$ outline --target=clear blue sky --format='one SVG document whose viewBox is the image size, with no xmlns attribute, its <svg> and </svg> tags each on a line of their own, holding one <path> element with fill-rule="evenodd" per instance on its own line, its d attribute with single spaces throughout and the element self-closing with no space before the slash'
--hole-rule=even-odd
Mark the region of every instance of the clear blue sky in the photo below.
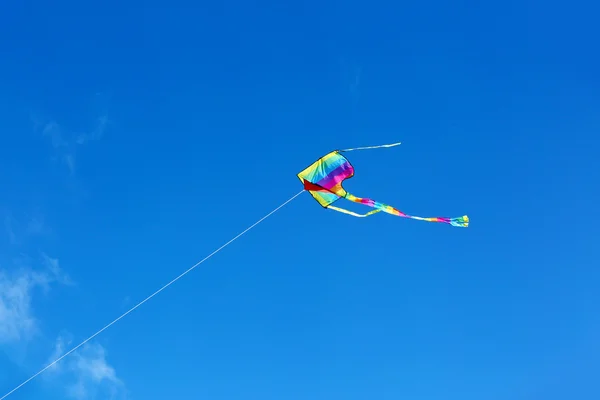
<svg viewBox="0 0 600 400">
<path fill-rule="evenodd" d="M 300 190 L 296 172 L 333 149 L 403 141 L 399 148 L 349 154 L 357 175 L 345 186 L 354 193 L 388 203 L 408 213 L 429 216 L 471 216 L 471 227 L 464 229 L 380 215 L 361 220 L 323 209 L 306 193 L 198 269 L 103 333 L 88 347 L 11 395 L 10 400 L 82 398 L 149 399 L 474 400 L 599 398 L 600 349 L 598 211 L 600 100 L 597 6 L 554 2 L 512 1 L 493 5 L 483 2 L 280 2 L 113 1 L 29 1 L 0 4 L 0 208 L 2 223 L 0 253 L 0 396 L 40 369 L 60 346 L 75 345 Z"/>
</svg>

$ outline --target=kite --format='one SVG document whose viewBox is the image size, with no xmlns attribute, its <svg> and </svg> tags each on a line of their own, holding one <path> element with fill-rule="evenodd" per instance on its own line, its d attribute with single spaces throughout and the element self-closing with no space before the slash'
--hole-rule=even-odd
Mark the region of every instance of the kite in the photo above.
<svg viewBox="0 0 600 400">
<path fill-rule="evenodd" d="M 456 227 L 468 227 L 469 219 L 467 215 L 455 218 L 439 217 L 421 217 L 409 215 L 391 206 L 366 198 L 360 198 L 346 191 L 343 186 L 343 181 L 354 176 L 354 168 L 345 156 L 339 153 L 357 150 L 372 149 L 397 146 L 399 143 L 385 145 L 364 147 L 333 151 L 322 157 L 301 172 L 297 174 L 304 187 L 322 207 L 357 217 L 366 217 L 382 211 L 386 213 L 401 217 L 431 222 L 439 222 L 449 224 Z M 360 214 L 332 205 L 341 198 L 374 208 L 375 209 L 364 214 Z"/>
</svg>

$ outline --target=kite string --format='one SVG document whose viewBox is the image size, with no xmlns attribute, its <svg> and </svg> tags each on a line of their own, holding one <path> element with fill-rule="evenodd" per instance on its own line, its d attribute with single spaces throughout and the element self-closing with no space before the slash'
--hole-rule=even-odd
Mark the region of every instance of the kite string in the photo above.
<svg viewBox="0 0 600 400">
<path fill-rule="evenodd" d="M 344 152 L 359 150 L 373 149 L 382 148 L 386 148 L 393 147 L 397 146 L 401 144 L 401 142 L 396 142 L 398 143 L 387 144 L 374 146 L 370 146 L 353 148 L 341 150 L 339 151 Z"/>
<path fill-rule="evenodd" d="M 76 346 L 48 365 L 0 398 L 0 400 L 4 399 L 41 374 L 56 364 L 64 358 L 78 349 L 120 320 L 155 296 L 174 283 L 219 252 L 233 242 L 266 219 L 280 209 L 304 192 L 304 189 L 267 214 L 249 227 L 230 240 L 184 272 L 143 300 L 114 320 Z"/>
</svg>

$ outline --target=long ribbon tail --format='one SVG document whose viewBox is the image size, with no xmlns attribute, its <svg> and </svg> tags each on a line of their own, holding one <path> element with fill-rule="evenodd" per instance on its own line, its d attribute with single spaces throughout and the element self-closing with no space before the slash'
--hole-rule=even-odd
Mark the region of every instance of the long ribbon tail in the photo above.
<svg viewBox="0 0 600 400">
<path fill-rule="evenodd" d="M 371 207 L 376 209 L 396 216 L 418 220 L 432 222 L 437 222 L 446 223 L 456 227 L 468 227 L 469 223 L 469 219 L 467 215 L 455 218 L 439 217 L 423 217 L 408 215 L 393 207 L 367 198 L 360 198 L 348 193 L 344 196 L 348 200 Z"/>
<path fill-rule="evenodd" d="M 327 208 L 336 211 L 356 217 L 364 218 L 374 214 L 383 211 L 379 209 L 376 209 L 367 213 L 363 214 L 359 214 L 345 209 L 329 205 Z"/>
<path fill-rule="evenodd" d="M 374 146 L 370 146 L 353 148 L 341 150 L 338 151 L 342 152 L 346 152 L 358 150 L 364 150 L 371 149 L 386 148 L 398 146 L 402 143 L 400 142 L 397 143 L 387 144 Z"/>
</svg>

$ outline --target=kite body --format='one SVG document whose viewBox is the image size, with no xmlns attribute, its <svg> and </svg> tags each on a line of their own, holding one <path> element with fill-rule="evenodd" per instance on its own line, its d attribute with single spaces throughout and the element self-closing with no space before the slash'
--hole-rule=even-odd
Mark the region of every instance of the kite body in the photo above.
<svg viewBox="0 0 600 400">
<path fill-rule="evenodd" d="M 343 181 L 354 176 L 354 169 L 348 160 L 341 152 L 371 148 L 392 147 L 401 143 L 395 144 L 333 151 L 317 160 L 297 175 L 304 187 L 322 207 L 358 217 L 366 217 L 382 211 L 386 213 L 401 217 L 432 222 L 442 222 L 458 227 L 467 227 L 469 223 L 468 215 L 456 218 L 436 217 L 421 217 L 409 215 L 391 206 L 366 198 L 361 198 L 348 193 L 342 185 Z M 360 214 L 334 206 L 332 205 L 341 198 L 375 208 L 366 214 Z"/>
</svg>

